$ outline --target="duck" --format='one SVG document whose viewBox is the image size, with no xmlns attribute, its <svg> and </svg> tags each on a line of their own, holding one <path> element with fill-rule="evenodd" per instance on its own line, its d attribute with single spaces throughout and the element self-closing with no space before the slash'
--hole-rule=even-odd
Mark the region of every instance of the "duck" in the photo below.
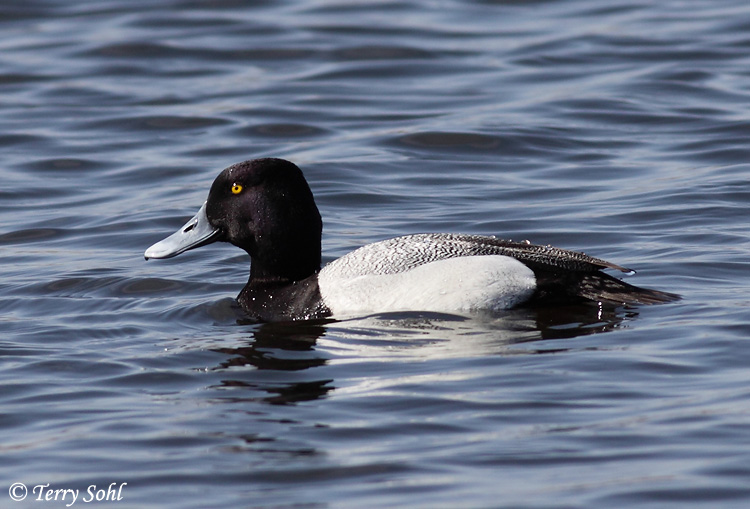
<svg viewBox="0 0 750 509">
<path fill-rule="evenodd" d="M 676 294 L 634 286 L 603 271 L 607 269 L 632 275 L 633 270 L 582 253 L 523 241 L 502 240 L 493 236 L 449 233 L 420 233 L 402 236 L 367 244 L 321 267 L 322 220 L 311 189 L 300 168 L 292 162 L 277 158 L 260 158 L 237 163 L 226 168 L 213 180 L 207 199 L 192 218 L 176 232 L 151 246 L 143 253 L 146 259 L 166 259 L 215 242 L 228 242 L 246 251 L 250 257 L 249 279 L 237 297 L 237 302 L 250 319 L 259 322 L 321 319 L 400 311 L 456 313 L 498 312 L 524 306 L 546 306 L 585 302 L 621 306 L 646 305 L 671 302 L 681 298 Z"/>
</svg>

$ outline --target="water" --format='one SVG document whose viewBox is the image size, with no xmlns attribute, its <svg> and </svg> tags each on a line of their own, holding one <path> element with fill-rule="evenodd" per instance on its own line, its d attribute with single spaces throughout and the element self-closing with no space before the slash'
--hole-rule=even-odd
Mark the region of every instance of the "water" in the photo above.
<svg viewBox="0 0 750 509">
<path fill-rule="evenodd" d="M 2 152 L 0 203 L 0 354 L 0 446 L 3 507 L 63 507 L 73 500 L 36 500 L 42 489 L 80 489 L 76 505 L 124 507 L 535 507 L 746 507 L 750 499 L 750 365 L 748 312 L 750 76 L 750 7 L 743 1 L 535 1 L 254 2 L 30 1 L 0 6 L 0 145 Z M 199 208 L 215 175 L 228 164 L 259 156 L 285 157 L 301 165 L 324 217 L 324 262 L 363 244 L 401 234 L 440 231 L 486 234 L 579 250 L 639 270 L 632 283 L 683 294 L 681 303 L 633 309 L 566 308 L 471 317 L 407 313 L 331 322 L 257 325 L 239 324 L 232 300 L 247 279 L 248 259 L 232 246 L 213 245 L 168 261 L 143 261 L 143 250 L 178 227 Z M 9 499 L 12 483 L 25 483 L 29 494 L 22 504 Z M 122 500 L 97 500 L 113 484 Z"/>
</svg>

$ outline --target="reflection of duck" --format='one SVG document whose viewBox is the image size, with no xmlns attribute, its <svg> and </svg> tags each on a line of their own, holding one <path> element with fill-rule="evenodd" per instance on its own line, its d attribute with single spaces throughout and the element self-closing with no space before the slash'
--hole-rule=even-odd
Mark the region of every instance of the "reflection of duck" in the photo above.
<svg viewBox="0 0 750 509">
<path fill-rule="evenodd" d="M 389 311 L 412 310 L 447 312 L 508 309 L 523 304 L 556 303 L 586 300 L 620 304 L 650 304 L 677 300 L 677 295 L 632 286 L 604 273 L 600 269 L 629 270 L 597 258 L 548 246 L 540 246 L 476 235 L 430 234 L 411 235 L 366 245 L 320 269 L 322 222 L 311 191 L 299 168 L 290 162 L 279 159 L 258 159 L 233 165 L 221 172 L 212 185 L 207 201 L 190 221 L 173 235 L 151 246 L 145 253 L 146 258 L 168 258 L 215 241 L 229 242 L 247 251 L 251 258 L 250 279 L 238 297 L 239 303 L 250 316 L 261 321 L 303 319 Z"/>
<path fill-rule="evenodd" d="M 528 354 L 548 354 L 565 352 L 571 347 L 580 348 L 581 343 L 568 343 L 567 339 L 612 331 L 635 316 L 635 312 L 583 303 L 573 306 L 514 309 L 495 316 L 478 314 L 471 317 L 430 312 L 402 312 L 382 313 L 342 320 L 319 320 L 265 323 L 252 326 L 253 335 L 232 346 L 215 345 L 209 348 L 227 357 L 211 370 L 223 372 L 221 386 L 241 388 L 268 393 L 259 399 L 274 403 L 301 401 L 325 396 L 340 383 L 339 377 L 363 376 L 360 363 L 367 359 L 382 361 L 386 359 L 417 360 Z M 265 371 L 276 372 L 269 376 Z"/>
<path fill-rule="evenodd" d="M 248 346 L 229 348 L 215 348 L 217 352 L 232 354 L 236 356 L 222 363 L 222 367 L 239 366 L 250 364 L 262 370 L 267 369 L 290 371 L 302 370 L 323 365 L 327 361 L 314 353 L 317 339 L 325 333 L 324 321 L 310 321 L 303 323 L 284 322 L 263 324 L 254 333 L 254 342 Z M 296 356 L 277 357 L 269 353 L 268 349 L 290 352 L 312 352 L 312 355 L 301 354 Z"/>
<path fill-rule="evenodd" d="M 504 354 L 513 350 L 513 345 L 553 340 L 564 340 L 589 335 L 609 332 L 621 327 L 623 323 L 637 317 L 637 312 L 610 307 L 604 307 L 585 302 L 578 305 L 513 309 L 498 315 L 476 314 L 472 317 L 426 312 L 406 312 L 380 313 L 356 318 L 334 321 L 326 325 L 326 337 L 342 339 L 336 345 L 337 350 L 353 349 L 357 351 L 356 357 L 362 357 L 365 350 L 381 357 L 386 345 L 391 353 L 396 353 L 401 349 L 407 350 L 416 357 L 440 357 L 443 353 L 447 359 L 455 354 L 463 356 L 467 355 Z M 569 347 L 562 341 L 558 343 L 546 343 L 538 349 L 532 346 L 523 350 L 528 353 L 564 351 Z"/>
<path fill-rule="evenodd" d="M 323 366 L 327 363 L 327 356 L 315 350 L 316 340 L 326 332 L 323 320 L 303 322 L 266 323 L 258 326 L 253 335 L 253 340 L 242 346 L 211 348 L 216 352 L 230 356 L 213 370 L 227 371 L 227 377 L 221 381 L 221 387 L 237 387 L 263 391 L 268 394 L 261 399 L 269 403 L 284 404 L 313 400 L 323 397 L 334 388 L 330 379 L 311 378 L 307 375 L 297 375 L 293 373 Z M 234 368 L 252 366 L 262 371 L 267 370 L 290 372 L 281 378 L 261 376 L 255 381 L 250 381 L 243 377 L 233 377 Z"/>
</svg>

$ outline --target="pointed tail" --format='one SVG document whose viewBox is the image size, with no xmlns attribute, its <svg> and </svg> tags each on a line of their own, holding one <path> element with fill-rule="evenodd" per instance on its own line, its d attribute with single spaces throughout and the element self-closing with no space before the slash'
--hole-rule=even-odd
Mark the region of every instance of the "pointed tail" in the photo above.
<svg viewBox="0 0 750 509">
<path fill-rule="evenodd" d="M 638 287 L 624 282 L 608 274 L 601 272 L 597 272 L 585 275 L 579 282 L 576 293 L 582 297 L 594 301 L 605 302 L 613 304 L 657 304 L 677 301 L 681 299 L 678 294 Z"/>
</svg>

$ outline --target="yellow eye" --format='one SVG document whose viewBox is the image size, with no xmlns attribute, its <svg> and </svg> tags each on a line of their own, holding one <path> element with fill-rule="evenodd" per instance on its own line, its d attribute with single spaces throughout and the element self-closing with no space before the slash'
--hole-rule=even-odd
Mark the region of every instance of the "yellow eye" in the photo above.
<svg viewBox="0 0 750 509">
<path fill-rule="evenodd" d="M 243 186 L 235 183 L 232 187 L 230 191 L 234 194 L 238 194 L 243 190 Z"/>
</svg>

